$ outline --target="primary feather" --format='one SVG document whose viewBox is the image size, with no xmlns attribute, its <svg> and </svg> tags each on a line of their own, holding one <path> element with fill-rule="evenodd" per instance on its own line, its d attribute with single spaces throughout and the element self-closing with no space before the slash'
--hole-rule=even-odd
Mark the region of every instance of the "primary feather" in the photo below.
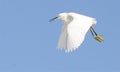
<svg viewBox="0 0 120 72">
<path fill-rule="evenodd" d="M 76 49 L 81 45 L 84 40 L 86 34 L 89 29 L 92 25 L 96 23 L 96 20 L 93 18 L 79 14 L 75 13 L 62 13 L 60 14 L 59 15 L 59 16 L 63 23 L 63 25 L 60 37 L 58 44 L 58 48 L 62 49 L 62 48 L 66 50 L 66 52 L 68 52 L 72 51 Z"/>
</svg>

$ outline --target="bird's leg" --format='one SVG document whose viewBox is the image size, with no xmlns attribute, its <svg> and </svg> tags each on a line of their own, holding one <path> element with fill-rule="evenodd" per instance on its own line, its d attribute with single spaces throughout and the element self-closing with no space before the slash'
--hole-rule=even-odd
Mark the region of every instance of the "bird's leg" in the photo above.
<svg viewBox="0 0 120 72">
<path fill-rule="evenodd" d="M 94 33 L 91 27 L 90 30 L 93 37 L 95 37 Z"/>
<path fill-rule="evenodd" d="M 103 37 L 102 36 L 97 34 L 94 29 L 92 25 L 90 28 L 90 30 L 94 38 L 95 39 L 99 42 L 102 42 L 103 41 Z"/>
<path fill-rule="evenodd" d="M 96 37 L 98 35 L 95 31 L 92 25 L 90 28 L 92 32 L 92 34 L 93 32 Z"/>
</svg>

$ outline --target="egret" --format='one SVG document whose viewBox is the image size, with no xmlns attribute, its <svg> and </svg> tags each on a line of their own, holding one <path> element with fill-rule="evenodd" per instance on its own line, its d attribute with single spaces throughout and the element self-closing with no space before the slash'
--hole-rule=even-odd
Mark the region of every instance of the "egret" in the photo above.
<svg viewBox="0 0 120 72">
<path fill-rule="evenodd" d="M 85 36 L 89 29 L 91 31 L 92 35 L 94 38 L 95 39 L 99 42 L 102 42 L 103 40 L 102 36 L 96 33 L 93 27 L 93 25 L 95 25 L 97 21 L 96 20 L 96 19 L 91 17 L 76 13 L 72 12 L 68 12 L 70 13 L 61 13 L 57 16 L 51 19 L 50 22 L 56 19 L 58 19 L 62 20 L 63 25 L 62 28 L 61 34 L 58 42 L 58 48 L 61 49 L 65 49 L 66 52 L 72 52 L 72 51 L 77 49 L 82 43 L 84 40 Z"/>
</svg>

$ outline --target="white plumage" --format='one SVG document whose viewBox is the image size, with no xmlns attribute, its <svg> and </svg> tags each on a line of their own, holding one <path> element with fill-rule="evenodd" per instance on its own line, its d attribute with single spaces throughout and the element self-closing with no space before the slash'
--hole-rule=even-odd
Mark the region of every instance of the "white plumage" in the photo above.
<svg viewBox="0 0 120 72">
<path fill-rule="evenodd" d="M 63 24 L 60 37 L 59 39 L 58 46 L 59 49 L 65 49 L 66 52 L 68 52 L 72 51 L 76 49 L 81 45 L 84 40 L 86 34 L 90 28 L 93 24 L 96 24 L 96 22 L 95 18 L 90 17 L 83 15 L 71 12 L 69 13 L 61 13 L 56 17 L 50 20 L 51 21 L 57 18 L 62 20 Z"/>
</svg>

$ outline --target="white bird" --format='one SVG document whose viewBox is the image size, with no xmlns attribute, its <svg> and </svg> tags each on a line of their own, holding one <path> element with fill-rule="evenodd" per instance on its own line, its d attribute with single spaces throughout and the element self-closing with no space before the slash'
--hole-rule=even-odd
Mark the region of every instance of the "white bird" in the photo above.
<svg viewBox="0 0 120 72">
<path fill-rule="evenodd" d="M 52 21 L 56 19 L 61 19 L 63 23 L 63 25 L 60 37 L 58 44 L 58 48 L 63 49 L 65 49 L 66 52 L 72 52 L 72 51 L 77 49 L 82 43 L 84 40 L 85 36 L 89 29 L 90 29 L 91 32 L 93 36 L 97 41 L 102 42 L 103 40 L 102 36 L 97 34 L 93 28 L 93 25 L 96 24 L 96 19 L 94 18 L 83 15 L 76 13 L 71 12 L 69 13 L 61 13 L 57 16 L 56 17 L 51 19 L 50 21 Z"/>
</svg>

